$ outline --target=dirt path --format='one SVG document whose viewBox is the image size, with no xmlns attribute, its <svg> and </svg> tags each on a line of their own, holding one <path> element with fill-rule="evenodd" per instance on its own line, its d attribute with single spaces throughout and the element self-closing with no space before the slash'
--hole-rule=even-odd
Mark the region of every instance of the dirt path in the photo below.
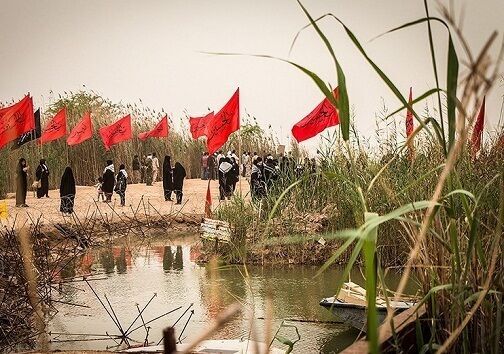
<svg viewBox="0 0 504 354">
<path fill-rule="evenodd" d="M 96 187 L 77 186 L 75 205 L 74 209 L 77 217 L 82 220 L 90 217 L 94 212 L 94 217 L 101 218 L 105 215 L 113 221 L 117 221 L 121 215 L 133 216 L 134 210 L 141 215 L 147 214 L 151 216 L 172 215 L 179 211 L 184 214 L 197 215 L 204 214 L 205 201 L 208 181 L 197 179 L 189 179 L 184 182 L 184 195 L 182 205 L 177 205 L 173 202 L 164 201 L 162 182 L 156 182 L 152 187 L 144 184 L 129 184 L 126 193 L 126 207 L 119 207 L 119 196 L 114 193 L 111 204 L 97 202 Z M 7 202 L 9 218 L 0 221 L 0 225 L 9 227 L 16 221 L 17 226 L 34 221 L 41 217 L 44 224 L 64 223 L 66 217 L 59 211 L 60 201 L 58 190 L 51 190 L 49 194 L 50 198 L 37 199 L 32 191 L 28 192 L 27 200 L 28 208 L 15 208 L 15 194 L 10 194 L 6 200 L 0 200 L 0 203 Z M 220 205 L 219 198 L 218 181 L 211 181 L 212 210 L 215 210 Z M 248 198 L 249 184 L 247 180 L 242 180 L 241 185 L 242 194 Z M 236 194 L 239 190 L 238 183 Z"/>
</svg>

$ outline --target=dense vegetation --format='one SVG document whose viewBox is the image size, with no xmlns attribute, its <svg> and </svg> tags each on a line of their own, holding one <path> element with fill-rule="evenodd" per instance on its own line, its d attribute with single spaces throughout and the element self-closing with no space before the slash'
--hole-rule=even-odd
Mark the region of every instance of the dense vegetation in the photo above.
<svg viewBox="0 0 504 354">
<path fill-rule="evenodd" d="M 111 159 L 117 164 L 124 163 L 128 169 L 131 165 L 134 154 L 141 156 L 156 152 L 161 162 L 166 154 L 172 155 L 172 165 L 177 161 L 181 162 L 188 172 L 188 178 L 200 177 L 200 157 L 205 149 L 204 141 L 192 139 L 189 132 L 187 117 L 180 117 L 180 129 L 174 129 L 172 120 L 168 139 L 153 138 L 142 141 L 138 139 L 138 133 L 150 130 L 165 113 L 163 109 L 159 112 L 141 104 L 130 104 L 114 103 L 93 91 L 80 91 L 76 92 L 65 92 L 46 107 L 43 107 L 42 127 L 63 107 L 67 107 L 67 133 L 73 128 L 86 112 L 91 112 L 94 132 L 93 138 L 73 147 L 68 147 L 64 138 L 40 146 L 34 142 L 27 143 L 17 150 L 10 151 L 8 146 L 0 151 L 0 199 L 8 192 L 15 192 L 15 168 L 20 157 L 26 158 L 31 168 L 31 177 L 34 178 L 35 169 L 40 159 L 45 158 L 51 171 L 50 180 L 50 188 L 58 188 L 61 176 L 66 166 L 72 167 L 78 185 L 93 185 L 102 172 L 106 159 Z M 262 151 L 273 149 L 276 143 L 272 135 L 261 128 L 254 117 L 248 115 L 243 119 L 240 135 L 234 134 L 223 149 L 238 149 L 240 138 L 244 149 Z M 131 114 L 132 120 L 133 140 L 116 145 L 106 152 L 98 132 L 99 128 L 112 123 L 127 114 Z"/>
<path fill-rule="evenodd" d="M 219 210 L 218 216 L 235 224 L 232 248 L 234 260 L 247 258 L 253 248 L 269 255 L 271 246 L 282 247 L 278 252 L 284 259 L 290 257 L 285 250 L 295 252 L 315 244 L 320 235 L 294 234 L 291 229 L 282 227 L 292 214 L 292 220 L 307 211 L 328 213 L 331 221 L 324 236 L 325 240 L 338 239 L 340 245 L 327 260 L 321 270 L 339 260 L 345 263 L 344 277 L 335 280 L 336 294 L 354 265 L 361 263 L 365 274 L 368 308 L 374 310 L 377 291 L 390 298 L 401 295 L 412 274 L 420 281 L 422 299 L 416 309 L 423 303 L 427 308 L 427 319 L 417 326 L 416 341 L 412 347 L 402 347 L 401 338 L 396 332 L 393 344 L 397 351 L 426 352 L 476 352 L 499 353 L 504 342 L 503 319 L 504 264 L 502 256 L 504 213 L 504 144 L 502 126 L 478 157 L 473 155 L 468 142 L 476 114 L 484 97 L 498 78 L 502 52 L 492 62 L 489 51 L 497 35 L 492 33 L 480 53 L 473 54 L 452 14 L 441 6 L 444 19 L 430 17 L 428 3 L 424 0 L 426 17 L 400 26 L 390 31 L 405 30 L 412 26 L 425 26 L 430 48 L 424 59 L 432 62 L 436 86 L 417 97 L 412 108 L 394 83 L 370 57 L 351 29 L 333 14 L 326 14 L 316 19 L 299 3 L 310 24 L 304 28 L 314 28 L 334 61 L 339 97 L 332 97 L 331 88 L 315 73 L 288 61 L 308 76 L 340 112 L 340 139 L 331 144 L 320 172 L 295 180 L 282 180 L 263 203 L 254 206 L 239 199 Z M 405 143 L 383 142 L 378 156 L 362 148 L 351 136 L 350 95 L 345 82 L 356 78 L 345 77 L 344 64 L 339 62 L 329 39 L 318 25 L 321 20 L 341 26 L 354 46 L 401 103 L 403 108 L 385 116 L 386 121 L 408 106 L 418 123 L 414 132 Z M 431 27 L 440 25 L 448 32 L 444 88 L 441 85 L 435 41 L 443 39 L 434 37 Z M 404 272 L 398 289 L 389 289 L 385 283 L 382 265 L 398 263 Z M 367 312 L 369 352 L 379 353 L 379 333 L 376 311 Z M 426 111 L 423 115 L 418 113 L 419 102 L 432 95 L 437 96 L 436 115 Z M 463 47 L 464 59 L 458 59 L 457 46 Z M 408 151 L 408 145 L 415 140 L 415 154 Z M 394 312 L 389 310 L 386 322 L 390 323 Z M 458 65 L 466 66 L 462 72 Z"/>
</svg>

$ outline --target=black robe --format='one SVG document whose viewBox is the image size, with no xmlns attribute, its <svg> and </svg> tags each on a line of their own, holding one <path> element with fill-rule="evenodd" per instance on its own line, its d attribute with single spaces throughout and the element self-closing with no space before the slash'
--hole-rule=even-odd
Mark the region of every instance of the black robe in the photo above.
<svg viewBox="0 0 504 354">
<path fill-rule="evenodd" d="M 46 165 L 39 164 L 39 165 L 36 170 L 36 179 L 41 182 L 41 187 L 37 189 L 37 198 L 40 198 L 44 196 L 48 195 L 49 185 L 49 171 Z"/>
<path fill-rule="evenodd" d="M 175 191 L 182 191 L 184 178 L 186 177 L 186 172 L 183 166 L 178 162 L 176 162 L 175 165 L 173 172 L 173 187 Z"/>
<path fill-rule="evenodd" d="M 106 169 L 103 175 L 103 179 L 102 190 L 105 193 L 112 194 L 114 189 L 115 182 L 114 173 L 110 169 Z"/>
<path fill-rule="evenodd" d="M 170 192 L 174 190 L 173 173 L 171 165 L 170 157 L 166 156 L 163 163 L 163 177 L 162 175 L 163 181 L 163 188 L 165 192 Z"/>
<path fill-rule="evenodd" d="M 250 180 L 251 188 L 251 193 L 253 198 L 261 198 L 265 196 L 266 195 L 263 175 L 262 166 L 254 164 L 252 168 Z"/>
<path fill-rule="evenodd" d="M 208 164 L 209 174 L 209 178 L 213 180 L 215 179 L 215 158 L 213 154 L 210 154 L 208 158 Z"/>
<path fill-rule="evenodd" d="M 219 166 L 218 175 L 219 181 L 220 199 L 222 200 L 226 198 L 224 197 L 230 197 L 232 193 L 232 187 L 233 183 L 232 182 L 234 177 L 232 175 L 232 167 L 228 172 L 224 173 L 220 168 L 220 167 L 223 162 L 228 162 L 226 163 L 232 164 L 232 160 L 228 157 L 224 157 L 219 160 Z"/>
<path fill-rule="evenodd" d="M 23 170 L 23 165 L 22 167 L 21 162 L 19 162 L 17 167 L 16 186 L 16 206 L 20 206 L 26 204 L 27 186 L 27 172 Z"/>
<path fill-rule="evenodd" d="M 127 178 L 123 172 L 124 171 L 120 170 L 116 177 L 116 181 L 115 190 L 117 194 L 125 193 L 127 186 Z"/>
<path fill-rule="evenodd" d="M 76 190 L 75 181 L 71 167 L 66 167 L 66 168 L 61 179 L 60 190 L 60 196 L 61 200 L 60 211 L 69 214 L 73 213 L 74 202 Z"/>
<path fill-rule="evenodd" d="M 234 192 L 236 188 L 236 185 L 239 180 L 239 165 L 234 161 L 233 160 L 232 165 L 233 166 L 229 172 L 229 177 L 228 177 L 226 182 L 229 186 L 231 192 Z"/>
</svg>

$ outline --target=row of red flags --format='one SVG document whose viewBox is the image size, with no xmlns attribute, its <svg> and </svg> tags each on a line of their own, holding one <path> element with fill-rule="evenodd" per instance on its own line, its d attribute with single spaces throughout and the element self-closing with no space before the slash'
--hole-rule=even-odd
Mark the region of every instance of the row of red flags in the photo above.
<svg viewBox="0 0 504 354">
<path fill-rule="evenodd" d="M 227 103 L 215 114 L 211 112 L 202 117 L 189 118 L 191 136 L 195 139 L 206 136 L 207 150 L 211 155 L 225 144 L 231 134 L 240 129 L 239 89 L 237 89 Z M 27 95 L 20 101 L 11 106 L 0 109 L 0 148 L 35 128 L 32 96 Z M 324 98 L 307 116 L 293 126 L 292 133 L 297 141 L 301 142 L 313 137 L 330 127 L 339 124 L 339 117 L 337 109 L 332 105 L 328 99 Z M 127 115 L 114 123 L 98 130 L 107 151 L 113 145 L 132 139 L 131 116 Z M 39 139 L 39 144 L 47 143 L 64 137 L 67 133 L 67 111 L 64 107 L 48 122 Z M 93 134 L 91 115 L 88 111 L 80 121 L 70 132 L 67 138 L 67 145 L 73 146 L 81 143 L 91 138 Z M 485 109 L 485 98 L 482 105 L 475 123 L 471 139 L 472 151 L 475 155 L 481 148 Z M 152 130 L 138 134 L 139 140 L 167 137 L 169 132 L 168 117 L 164 116 Z M 414 128 L 412 111 L 408 108 L 406 116 L 406 135 L 408 139 L 413 132 Z M 407 145 L 411 155 L 413 152 L 412 138 Z M 412 106 L 412 90 L 410 87 L 409 98 L 409 105 Z M 332 92 L 337 99 L 338 87 Z"/>
</svg>

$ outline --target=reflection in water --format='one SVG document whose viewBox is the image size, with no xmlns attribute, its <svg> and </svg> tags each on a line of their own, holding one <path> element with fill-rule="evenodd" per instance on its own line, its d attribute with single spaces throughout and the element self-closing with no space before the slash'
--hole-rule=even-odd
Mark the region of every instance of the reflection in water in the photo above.
<svg viewBox="0 0 504 354">
<path fill-rule="evenodd" d="M 135 250 L 135 262 L 131 261 L 132 253 L 126 247 L 109 247 L 88 252 L 72 266 L 62 272 L 62 276 L 69 277 L 74 276 L 76 268 L 86 275 L 90 269 L 103 270 L 110 275 L 104 280 L 100 279 L 90 283 L 98 295 L 107 296 L 122 325 L 128 326 L 138 315 L 137 302 L 141 309 L 156 292 L 155 298 L 142 315 L 143 319 L 147 321 L 180 306 L 181 310 L 150 324 L 149 340 L 156 343 L 161 336 L 163 328 L 174 323 L 188 305 L 194 302 L 194 312 L 183 335 L 188 335 L 184 343 L 189 342 L 207 328 L 208 324 L 230 305 L 237 302 L 243 304 L 246 310 L 221 328 L 211 339 L 231 339 L 246 338 L 250 334 L 251 322 L 256 333 L 253 337 L 260 340 L 264 338 L 265 322 L 266 294 L 272 293 L 275 322 L 272 326 L 274 331 L 284 319 L 302 320 L 302 322 L 290 322 L 297 326 L 301 335 L 301 340 L 294 349 L 294 353 L 330 353 L 340 350 L 355 339 L 355 333 L 338 335 L 349 327 L 332 322 L 336 320 L 330 312 L 320 307 L 319 302 L 321 298 L 333 295 L 336 282 L 342 273 L 340 269 L 331 268 L 316 278 L 318 266 L 247 266 L 220 266 L 215 258 L 204 267 L 190 260 L 198 250 L 190 246 L 177 246 L 174 253 L 170 246 L 158 242 L 158 245 L 140 246 Z M 64 291 L 60 301 L 90 306 L 89 308 L 73 307 L 60 303 L 56 305 L 58 312 L 48 326 L 54 332 L 77 333 L 113 333 L 116 327 L 86 284 L 73 283 L 63 285 Z M 90 341 L 86 342 L 52 344 L 52 349 L 106 349 L 107 345 L 115 345 L 112 341 Z M 357 269 L 350 274 L 353 282 L 364 284 L 361 272 Z M 146 336 L 141 327 L 133 336 L 135 341 L 143 342 Z M 176 331 L 180 333 L 189 315 L 177 322 Z M 387 277 L 393 284 L 397 275 L 389 273 Z"/>
<path fill-rule="evenodd" d="M 173 254 L 171 248 L 171 246 L 166 246 L 164 247 L 163 260 L 163 268 L 165 272 L 169 271 L 172 267 L 173 261 Z"/>
<path fill-rule="evenodd" d="M 67 264 L 62 268 L 59 274 L 62 279 L 68 278 L 72 278 L 76 276 L 76 259 L 74 258 Z"/>
<path fill-rule="evenodd" d="M 80 270 L 81 268 L 81 273 L 85 274 L 89 274 L 92 270 L 92 266 L 94 262 L 94 259 L 92 251 L 89 248 L 82 257 Z"/>
<path fill-rule="evenodd" d="M 119 256 L 116 259 L 116 261 L 117 273 L 122 274 L 120 273 L 125 273 L 127 269 L 126 254 L 126 252 L 125 247 L 121 247 L 120 250 Z"/>
<path fill-rule="evenodd" d="M 177 246 L 175 257 L 173 264 L 173 269 L 178 270 L 182 270 L 183 268 L 183 257 L 182 246 Z"/>
<path fill-rule="evenodd" d="M 102 250 L 99 255 L 101 265 L 102 265 L 106 274 L 109 274 L 114 272 L 114 266 L 115 266 L 114 262 L 114 258 L 113 254 L 112 247 L 107 247 Z"/>
</svg>

